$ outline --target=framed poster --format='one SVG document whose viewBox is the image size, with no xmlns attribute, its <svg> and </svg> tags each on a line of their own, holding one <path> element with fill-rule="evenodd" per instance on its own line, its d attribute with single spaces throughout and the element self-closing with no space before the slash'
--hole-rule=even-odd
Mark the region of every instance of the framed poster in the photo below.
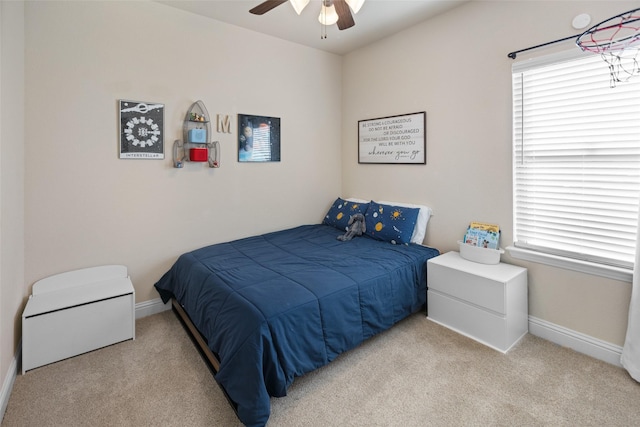
<svg viewBox="0 0 640 427">
<path fill-rule="evenodd" d="M 280 118 L 238 114 L 238 162 L 276 162 L 280 161 Z"/>
<path fill-rule="evenodd" d="M 138 101 L 119 100 L 119 133 L 120 137 L 119 146 L 119 158 L 124 159 L 164 159 L 164 104 L 142 102 Z"/>
<path fill-rule="evenodd" d="M 426 112 L 418 112 L 416 113 L 364 120 L 358 121 L 358 163 L 399 164 L 426 164 Z"/>
</svg>

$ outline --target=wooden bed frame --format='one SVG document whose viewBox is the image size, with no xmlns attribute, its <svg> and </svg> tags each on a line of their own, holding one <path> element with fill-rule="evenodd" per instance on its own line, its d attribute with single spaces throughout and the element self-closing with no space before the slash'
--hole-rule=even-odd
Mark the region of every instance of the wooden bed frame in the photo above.
<svg viewBox="0 0 640 427">
<path fill-rule="evenodd" d="M 206 340 L 197 329 L 184 309 L 180 305 L 174 297 L 171 300 L 173 312 L 174 312 L 191 338 L 199 352 L 215 379 L 215 375 L 219 370 L 220 366 L 220 362 L 217 356 L 209 348 Z M 216 381 L 216 382 L 222 391 L 237 416 L 237 404 L 233 402 L 222 385 Z"/>
</svg>

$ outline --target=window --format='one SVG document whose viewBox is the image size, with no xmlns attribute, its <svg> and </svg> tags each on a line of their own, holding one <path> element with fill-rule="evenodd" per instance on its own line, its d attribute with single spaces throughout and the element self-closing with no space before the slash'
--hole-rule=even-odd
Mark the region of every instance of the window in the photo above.
<svg viewBox="0 0 640 427">
<path fill-rule="evenodd" d="M 558 258 L 576 260 L 580 263 L 596 264 L 625 269 L 632 268 L 634 264 L 640 196 L 640 75 L 611 88 L 608 66 L 599 55 L 583 54 L 580 50 L 514 64 L 512 73 L 513 107 L 514 247 Z"/>
</svg>

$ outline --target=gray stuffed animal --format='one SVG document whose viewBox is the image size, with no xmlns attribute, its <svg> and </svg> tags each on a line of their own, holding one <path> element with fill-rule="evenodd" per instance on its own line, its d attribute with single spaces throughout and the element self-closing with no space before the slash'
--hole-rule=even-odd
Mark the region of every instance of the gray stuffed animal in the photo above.
<svg viewBox="0 0 640 427">
<path fill-rule="evenodd" d="M 337 240 L 346 241 L 351 240 L 353 237 L 362 235 L 366 230 L 364 214 L 355 214 L 350 217 L 348 224 L 347 230 L 345 234 L 341 236 L 337 236 Z"/>
</svg>

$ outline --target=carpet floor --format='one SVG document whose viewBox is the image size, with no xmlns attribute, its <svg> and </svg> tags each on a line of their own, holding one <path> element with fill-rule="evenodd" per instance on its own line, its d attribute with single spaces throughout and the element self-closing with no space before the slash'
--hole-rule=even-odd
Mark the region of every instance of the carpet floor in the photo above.
<svg viewBox="0 0 640 427">
<path fill-rule="evenodd" d="M 272 411 L 268 427 L 333 426 L 627 426 L 640 425 L 640 386 L 622 369 L 530 335 L 525 336 L 506 356 L 430 321 L 421 313 L 417 313 L 318 370 L 296 379 L 285 398 L 272 398 Z M 135 339 L 32 370 L 16 378 L 1 426 L 242 426 L 174 312 L 168 311 L 137 320 Z"/>
</svg>

